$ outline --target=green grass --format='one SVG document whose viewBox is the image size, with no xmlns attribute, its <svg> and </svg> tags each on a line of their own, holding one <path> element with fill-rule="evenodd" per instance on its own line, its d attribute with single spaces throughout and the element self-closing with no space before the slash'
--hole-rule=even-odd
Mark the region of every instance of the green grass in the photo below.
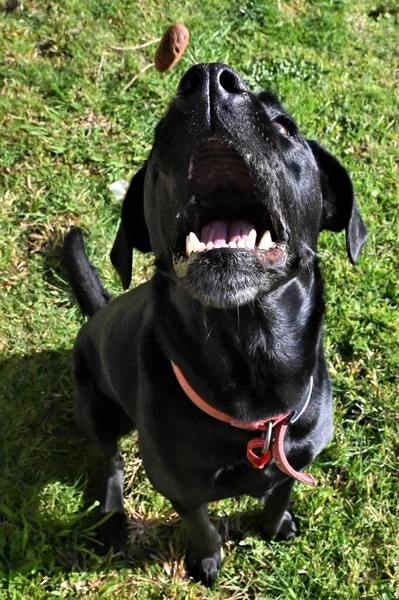
<svg viewBox="0 0 399 600">
<path fill-rule="evenodd" d="M 397 4 L 393 1 L 305 0 L 277 1 L 195 0 L 71 0 L 58 2 L 26 1 L 16 11 L 0 14 L 0 184 L 1 188 L 0 277 L 1 299 L 0 332 L 1 370 L 0 397 L 0 598 L 39 600 L 47 598 L 233 599 L 399 599 L 399 497 L 398 280 L 398 58 L 399 32 Z M 250 86 L 274 88 L 308 137 L 317 138 L 342 160 L 352 175 L 361 211 L 371 234 L 357 268 L 348 265 L 343 234 L 322 234 L 320 252 L 326 280 L 326 348 L 335 394 L 335 438 L 310 469 L 320 484 L 314 491 L 298 484 L 293 502 L 303 533 L 292 543 L 266 543 L 257 534 L 252 516 L 257 504 L 245 498 L 220 502 L 210 509 L 226 539 L 224 563 L 215 587 L 210 591 L 184 578 L 185 533 L 169 504 L 151 488 L 143 472 L 134 438 L 122 442 L 127 453 L 126 506 L 131 519 L 129 553 L 100 559 L 89 548 L 98 481 L 96 454 L 78 432 L 73 420 L 69 367 L 72 343 L 83 321 L 69 291 L 58 257 L 61 235 L 74 223 L 84 228 L 90 257 L 114 296 L 122 292 L 108 257 L 120 213 L 120 203 L 113 200 L 107 186 L 118 178 L 128 179 L 145 159 L 151 145 L 153 128 L 165 109 L 183 72 L 194 62 L 222 60 L 238 70 Z M 155 46 L 132 52 L 112 51 L 109 44 L 130 46 L 158 37 L 169 23 L 182 20 L 191 30 L 190 46 L 181 61 L 167 77 L 150 68 L 125 94 L 121 91 L 135 73 L 152 60 Z M 135 284 L 151 276 L 151 257 L 135 256 Z"/>
</svg>

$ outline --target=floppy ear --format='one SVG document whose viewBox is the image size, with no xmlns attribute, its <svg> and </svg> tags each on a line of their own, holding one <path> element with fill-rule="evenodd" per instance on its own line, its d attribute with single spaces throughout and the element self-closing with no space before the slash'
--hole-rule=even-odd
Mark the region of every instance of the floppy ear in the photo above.
<svg viewBox="0 0 399 600">
<path fill-rule="evenodd" d="M 124 289 L 128 288 L 131 281 L 133 247 L 144 253 L 152 250 L 147 227 L 144 215 L 144 182 L 146 170 L 145 164 L 136 174 L 133 178 L 127 192 L 122 205 L 121 221 L 110 255 L 112 263 L 119 275 Z"/>
<path fill-rule="evenodd" d="M 321 172 L 321 178 L 323 207 L 321 229 L 336 231 L 346 230 L 346 245 L 349 258 L 352 264 L 356 264 L 361 249 L 367 238 L 367 230 L 357 208 L 353 187 L 349 175 L 339 161 L 314 140 L 308 140 Z"/>
</svg>

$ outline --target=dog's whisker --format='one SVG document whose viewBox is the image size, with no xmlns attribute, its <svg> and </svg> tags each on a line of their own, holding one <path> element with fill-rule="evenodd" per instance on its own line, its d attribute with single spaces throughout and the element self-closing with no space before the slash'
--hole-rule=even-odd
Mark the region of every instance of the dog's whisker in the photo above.
<svg viewBox="0 0 399 600">
<path fill-rule="evenodd" d="M 204 327 L 207 334 L 208 334 L 208 332 L 206 320 L 206 316 L 204 313 L 203 323 L 204 321 Z"/>
<path fill-rule="evenodd" d="M 205 339 L 205 343 L 207 342 L 211 334 L 214 329 L 220 318 L 221 317 L 217 317 L 217 318 L 211 328 L 209 332 L 207 332 L 207 335 Z"/>
</svg>

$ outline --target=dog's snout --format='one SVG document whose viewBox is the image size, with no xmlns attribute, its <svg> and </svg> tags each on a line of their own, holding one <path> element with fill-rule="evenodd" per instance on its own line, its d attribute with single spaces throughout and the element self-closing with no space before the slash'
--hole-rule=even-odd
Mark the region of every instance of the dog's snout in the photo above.
<svg viewBox="0 0 399 600">
<path fill-rule="evenodd" d="M 221 63 L 206 63 L 196 65 L 187 71 L 180 82 L 177 92 L 179 96 L 183 96 L 189 101 L 197 101 L 204 100 L 209 102 L 210 96 L 214 100 L 231 99 L 248 91 L 248 89 L 241 77 L 231 68 Z"/>
<path fill-rule="evenodd" d="M 181 80 L 179 84 L 177 92 L 181 95 L 186 96 L 191 96 L 199 92 L 204 83 L 205 74 L 199 69 L 200 65 L 196 65 L 188 70 L 184 75 Z"/>
<path fill-rule="evenodd" d="M 219 86 L 222 92 L 226 92 L 229 94 L 241 94 L 244 92 L 248 91 L 248 90 L 245 84 L 238 74 L 232 69 L 223 65 L 222 65 L 220 70 L 216 71 L 214 75 L 215 82 L 215 87 Z"/>
</svg>

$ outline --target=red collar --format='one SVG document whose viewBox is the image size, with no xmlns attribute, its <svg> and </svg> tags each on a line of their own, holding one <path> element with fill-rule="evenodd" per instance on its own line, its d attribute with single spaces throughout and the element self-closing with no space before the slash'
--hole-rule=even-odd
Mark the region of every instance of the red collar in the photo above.
<svg viewBox="0 0 399 600">
<path fill-rule="evenodd" d="M 219 420 L 238 428 L 254 431 L 267 431 L 265 437 L 252 438 L 247 445 L 247 458 L 255 468 L 261 469 L 273 458 L 274 462 L 281 471 L 293 478 L 303 483 L 314 486 L 316 482 L 311 474 L 298 472 L 289 464 L 284 451 L 284 439 L 287 428 L 291 422 L 297 421 L 306 409 L 309 403 L 313 386 L 313 378 L 311 377 L 309 391 L 300 409 L 291 414 L 285 413 L 255 422 L 244 422 L 238 421 L 210 405 L 194 391 L 185 378 L 177 365 L 171 360 L 172 368 L 181 387 L 190 400 L 205 413 Z M 259 456 L 253 451 L 262 447 L 262 451 Z"/>
</svg>

